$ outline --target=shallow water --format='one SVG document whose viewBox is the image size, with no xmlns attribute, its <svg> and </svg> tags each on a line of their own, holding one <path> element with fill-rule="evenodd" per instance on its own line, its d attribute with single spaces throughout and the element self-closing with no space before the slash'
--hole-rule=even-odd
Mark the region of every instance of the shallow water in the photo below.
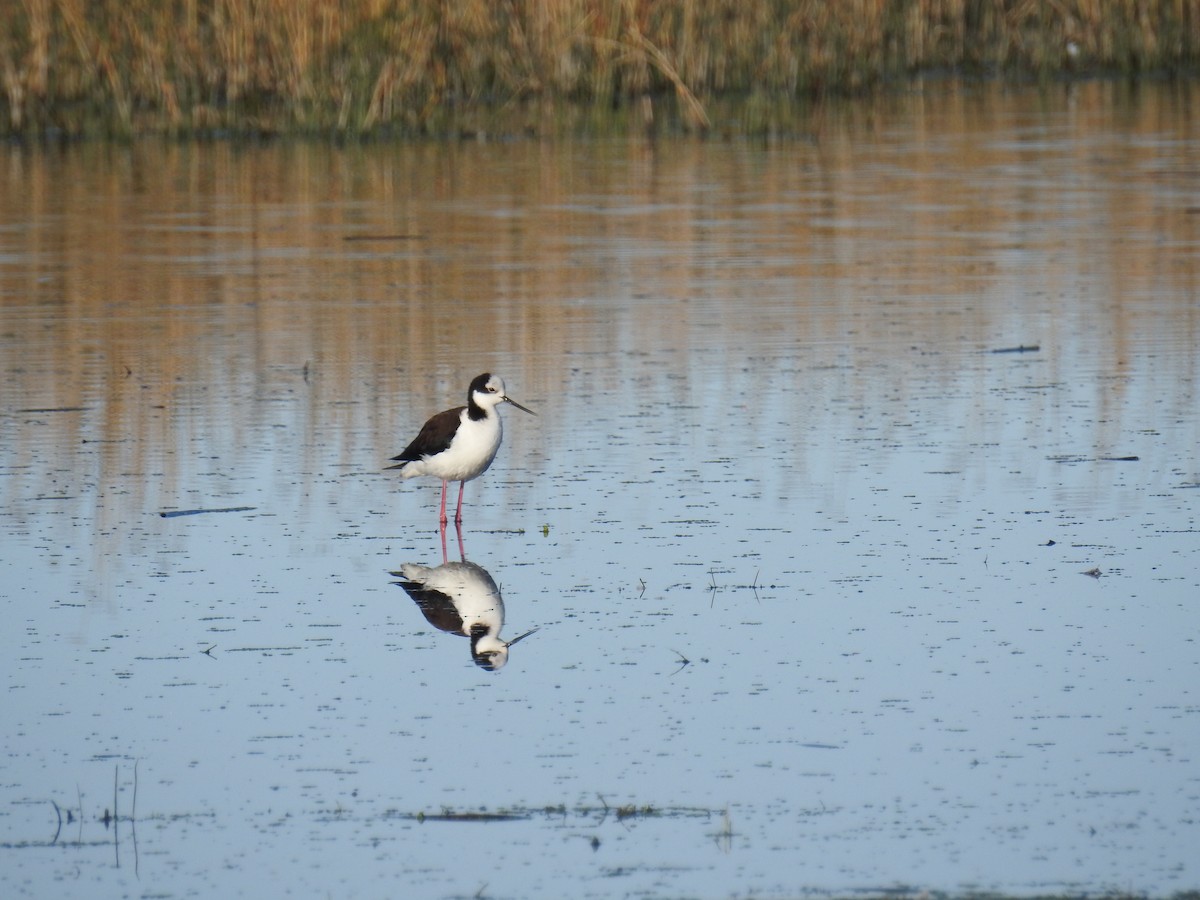
<svg viewBox="0 0 1200 900">
<path fill-rule="evenodd" d="M 5 896 L 173 896 L 290 893 L 352 897 L 775 896 L 871 890 L 1129 891 L 1162 894 L 1197 888 L 1198 704 L 1200 203 L 1193 88 L 1086 85 L 1038 93 L 938 86 L 877 104 L 827 110 L 808 139 L 772 144 L 617 141 L 332 148 L 304 145 L 4 149 L 1 179 L 0 586 L 5 725 L 0 763 L 0 892 Z M 514 397 L 540 415 L 504 410 L 505 442 L 493 470 L 467 487 L 462 545 L 450 527 L 444 557 L 481 565 L 503 592 L 505 639 L 536 629 L 495 673 L 472 664 L 468 640 L 436 629 L 391 575 L 405 563 L 442 564 L 436 484 L 381 471 L 431 412 L 462 402 L 467 381 L 485 369 L 503 374 Z"/>
</svg>

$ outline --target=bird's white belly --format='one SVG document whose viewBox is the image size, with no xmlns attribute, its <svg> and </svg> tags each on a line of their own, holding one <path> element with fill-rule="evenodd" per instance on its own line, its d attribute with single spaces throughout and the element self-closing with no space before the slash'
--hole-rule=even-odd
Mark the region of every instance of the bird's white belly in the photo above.
<svg viewBox="0 0 1200 900">
<path fill-rule="evenodd" d="M 464 481 L 473 479 L 484 473 L 492 463 L 501 443 L 502 431 L 498 416 L 476 422 L 471 420 L 464 414 L 464 419 L 454 440 L 446 450 L 406 465 L 401 473 L 404 478 L 426 475 L 449 481 Z"/>
</svg>

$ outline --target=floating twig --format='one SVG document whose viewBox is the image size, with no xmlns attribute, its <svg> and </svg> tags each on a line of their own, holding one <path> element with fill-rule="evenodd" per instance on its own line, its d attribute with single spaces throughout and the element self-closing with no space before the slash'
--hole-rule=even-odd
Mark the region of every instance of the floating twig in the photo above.
<svg viewBox="0 0 1200 900">
<path fill-rule="evenodd" d="M 1006 354 L 1019 353 L 1036 352 L 1040 351 L 1040 345 L 1019 345 L 1012 347 L 997 348 L 989 351 L 994 354 Z"/>
<path fill-rule="evenodd" d="M 734 835 L 731 818 L 727 807 L 723 815 L 723 821 L 721 830 L 713 835 L 715 842 L 720 850 L 727 854 L 731 852 L 732 848 L 732 839 Z"/>
<path fill-rule="evenodd" d="M 432 813 L 418 812 L 413 818 L 420 822 L 430 821 L 453 822 L 490 822 L 521 821 L 531 818 L 532 814 L 526 811 L 507 812 L 467 811 L 457 812 L 445 808 L 441 813 Z"/>
<path fill-rule="evenodd" d="M 709 589 L 711 594 L 710 603 L 710 610 L 715 604 L 715 597 L 719 589 L 715 579 L 715 569 L 710 568 L 709 572 L 710 578 L 710 587 Z"/>
<path fill-rule="evenodd" d="M 672 673 L 672 677 L 679 672 L 688 666 L 691 662 L 690 660 L 677 650 L 673 650 L 679 658 L 680 666 Z"/>
<path fill-rule="evenodd" d="M 138 848 L 136 832 L 136 805 L 138 786 L 138 769 L 139 759 L 135 759 L 133 778 L 133 791 L 130 816 L 132 841 L 135 855 L 135 877 L 140 880 L 140 857 L 138 852 Z"/>
<path fill-rule="evenodd" d="M 171 518 L 211 513 L 227 513 L 251 511 L 257 507 L 247 506 L 238 506 L 240 507 L 216 508 L 162 511 L 158 514 L 163 518 Z"/>
<path fill-rule="evenodd" d="M 1060 463 L 1074 464 L 1077 463 L 1101 461 L 1126 462 L 1140 461 L 1140 457 L 1135 455 L 1130 455 L 1126 456 L 1103 457 L 1059 456 L 1046 457 L 1050 461 Z"/>
<path fill-rule="evenodd" d="M 119 764 L 114 764 L 114 784 L 113 821 L 114 848 L 116 868 L 120 868 L 119 843 L 119 829 L 118 808 Z"/>
</svg>

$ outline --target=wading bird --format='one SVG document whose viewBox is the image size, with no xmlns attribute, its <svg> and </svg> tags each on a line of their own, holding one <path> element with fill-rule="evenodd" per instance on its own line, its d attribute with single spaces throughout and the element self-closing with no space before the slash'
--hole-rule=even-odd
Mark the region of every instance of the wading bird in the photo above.
<svg viewBox="0 0 1200 900">
<path fill-rule="evenodd" d="M 536 631 L 532 629 L 506 642 L 499 637 L 504 624 L 505 610 L 499 589 L 488 571 L 476 564 L 465 560 L 461 562 L 449 562 L 433 568 L 413 563 L 403 564 L 399 571 L 390 573 L 415 602 L 429 623 L 445 632 L 469 637 L 472 660 L 480 667 L 490 671 L 497 671 L 507 663 L 510 647 Z"/>
<path fill-rule="evenodd" d="M 431 476 L 442 480 L 442 488 L 439 521 L 443 528 L 447 525 L 446 504 L 447 483 L 453 480 L 461 483 L 454 521 L 461 525 L 463 496 L 466 481 L 476 478 L 486 471 L 494 459 L 502 441 L 502 423 L 496 407 L 506 402 L 530 414 L 536 414 L 507 396 L 503 378 L 484 372 L 470 383 L 467 405 L 440 412 L 429 419 L 406 449 L 390 460 L 398 464 L 386 468 L 400 470 L 402 477 Z"/>
</svg>

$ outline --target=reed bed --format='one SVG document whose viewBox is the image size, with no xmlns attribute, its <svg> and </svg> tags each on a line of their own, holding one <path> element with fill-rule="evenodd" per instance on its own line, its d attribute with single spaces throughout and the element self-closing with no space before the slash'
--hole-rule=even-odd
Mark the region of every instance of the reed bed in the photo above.
<svg viewBox="0 0 1200 900">
<path fill-rule="evenodd" d="M 667 101 L 685 128 L 707 129 L 710 104 L 738 97 L 780 102 L 862 91 L 927 71 L 1045 78 L 1068 72 L 1193 73 L 1200 55 L 1200 0 L 664 0 L 0 0 L 0 129 L 9 134 L 263 133 L 438 134 L 482 113 L 514 130 L 543 128 L 556 110 L 632 111 L 646 120 Z"/>
</svg>

